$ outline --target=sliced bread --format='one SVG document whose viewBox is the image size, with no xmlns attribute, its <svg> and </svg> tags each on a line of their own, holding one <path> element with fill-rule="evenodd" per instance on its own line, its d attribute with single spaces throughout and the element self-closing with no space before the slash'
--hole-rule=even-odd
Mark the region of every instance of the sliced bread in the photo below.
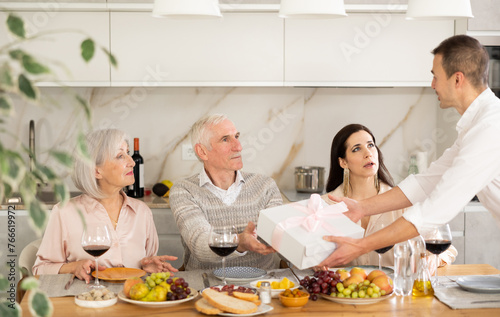
<svg viewBox="0 0 500 317">
<path fill-rule="evenodd" d="M 195 306 L 196 310 L 202 313 L 209 315 L 219 315 L 217 314 L 224 312 L 219 309 L 209 304 L 207 300 L 204 298 L 202 298 L 195 302 Z"/>
<path fill-rule="evenodd" d="M 237 314 L 248 314 L 256 312 L 258 310 L 258 306 L 251 302 L 239 299 L 228 295 L 222 294 L 215 290 L 209 289 L 205 289 L 201 295 L 207 300 L 209 304 L 217 308 L 226 312 Z"/>
<path fill-rule="evenodd" d="M 252 302 L 256 301 L 260 298 L 259 297 L 257 294 L 240 292 L 236 291 L 234 291 L 233 294 L 233 296 L 239 299 L 240 299 Z"/>
</svg>

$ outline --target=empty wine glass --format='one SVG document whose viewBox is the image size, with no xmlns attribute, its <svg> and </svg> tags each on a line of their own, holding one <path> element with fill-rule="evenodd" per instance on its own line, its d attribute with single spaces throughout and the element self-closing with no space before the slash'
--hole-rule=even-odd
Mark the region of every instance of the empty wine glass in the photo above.
<svg viewBox="0 0 500 317">
<path fill-rule="evenodd" d="M 81 243 L 84 251 L 94 257 L 95 261 L 95 271 L 96 273 L 94 285 L 90 285 L 88 286 L 94 289 L 100 289 L 106 287 L 99 284 L 98 273 L 98 258 L 110 249 L 112 241 L 110 231 L 107 225 L 102 223 L 87 223 L 86 228 L 83 233 Z"/>
<path fill-rule="evenodd" d="M 222 257 L 223 285 L 226 285 L 226 277 L 225 258 L 236 250 L 238 246 L 238 234 L 235 226 L 230 226 L 216 227 L 212 226 L 209 236 L 209 246 L 212 251 L 218 255 Z"/>
<path fill-rule="evenodd" d="M 447 250 L 451 245 L 452 237 L 450 228 L 448 224 L 444 224 L 432 230 L 426 231 L 423 235 L 425 242 L 427 251 L 431 252 L 435 257 L 435 264 L 434 285 L 437 286 L 439 285 L 437 270 L 439 263 L 439 254 Z"/>
<path fill-rule="evenodd" d="M 381 216 L 380 216 L 375 223 L 373 227 L 373 231 L 378 231 L 383 229 L 389 225 L 391 223 L 387 223 L 385 217 Z M 374 251 L 378 253 L 379 263 L 379 270 L 382 270 L 381 262 L 382 260 L 382 254 L 386 253 L 388 251 L 392 248 L 393 248 L 393 245 L 392 245 L 381 248 Z"/>
</svg>

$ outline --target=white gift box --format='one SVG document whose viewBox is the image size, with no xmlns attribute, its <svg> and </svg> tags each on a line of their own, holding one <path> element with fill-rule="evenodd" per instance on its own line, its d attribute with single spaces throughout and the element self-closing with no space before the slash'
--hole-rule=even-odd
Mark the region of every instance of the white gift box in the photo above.
<svg viewBox="0 0 500 317">
<path fill-rule="evenodd" d="M 335 244 L 321 239 L 326 235 L 344 236 L 361 239 L 364 235 L 364 229 L 342 214 L 348 209 L 343 202 L 332 205 L 328 205 L 318 194 L 313 194 L 310 199 L 267 209 L 260 211 L 257 227 L 257 234 L 265 241 L 299 269 L 304 269 L 318 265 L 336 249 Z"/>
</svg>

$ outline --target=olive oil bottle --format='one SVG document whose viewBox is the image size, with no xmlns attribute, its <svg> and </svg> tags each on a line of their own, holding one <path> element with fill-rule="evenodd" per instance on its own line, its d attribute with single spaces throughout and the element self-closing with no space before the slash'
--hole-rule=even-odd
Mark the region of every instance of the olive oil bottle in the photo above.
<svg viewBox="0 0 500 317">
<path fill-rule="evenodd" d="M 430 297 L 434 296 L 434 290 L 432 286 L 430 275 L 425 257 L 425 253 L 423 251 L 420 256 L 419 266 L 417 276 L 414 282 L 412 292 L 413 297 Z"/>
</svg>

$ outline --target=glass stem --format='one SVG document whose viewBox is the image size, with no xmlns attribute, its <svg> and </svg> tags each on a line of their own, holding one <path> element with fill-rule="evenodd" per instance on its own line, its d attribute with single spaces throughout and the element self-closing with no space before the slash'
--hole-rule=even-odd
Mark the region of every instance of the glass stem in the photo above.
<svg viewBox="0 0 500 317">
<path fill-rule="evenodd" d="M 435 270 L 435 286 L 438 286 L 439 282 L 438 284 L 438 272 L 437 274 L 438 268 L 438 254 L 435 254 L 435 265 L 436 263 Z"/>
<path fill-rule="evenodd" d="M 379 260 L 379 270 L 382 270 L 381 265 L 382 256 L 379 252 L 378 254 Z"/>
<path fill-rule="evenodd" d="M 226 276 L 225 261 L 225 257 L 222 257 L 222 261 L 223 277 L 223 285 L 224 285 L 228 284 L 226 282 Z"/>
<path fill-rule="evenodd" d="M 99 286 L 98 273 L 98 261 L 96 256 L 95 261 L 95 271 L 96 273 L 94 285 L 97 286 Z"/>
</svg>

